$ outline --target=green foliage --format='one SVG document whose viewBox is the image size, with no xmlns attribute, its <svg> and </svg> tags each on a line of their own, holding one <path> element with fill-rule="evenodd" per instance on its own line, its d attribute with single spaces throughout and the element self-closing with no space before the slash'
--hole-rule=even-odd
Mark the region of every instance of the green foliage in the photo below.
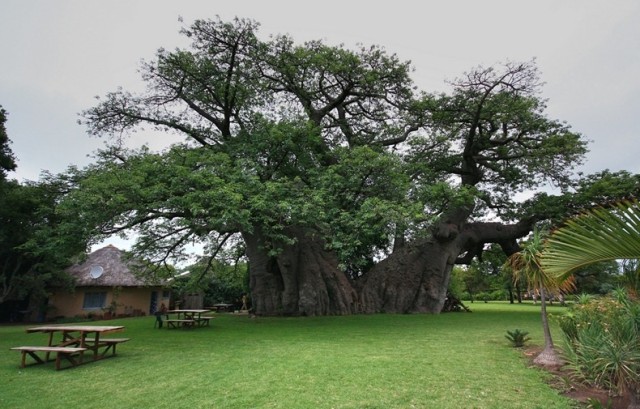
<svg viewBox="0 0 640 409">
<path fill-rule="evenodd" d="M 59 212 L 59 203 L 68 191 L 68 185 L 62 178 L 58 179 L 46 175 L 41 182 L 20 184 L 14 180 L 5 180 L 6 172 L 16 169 L 15 158 L 9 147 L 10 141 L 6 132 L 5 123 L 7 119 L 7 112 L 0 106 L 0 303 L 11 300 L 23 300 L 30 296 L 33 302 L 42 302 L 47 296 L 48 287 L 53 285 L 62 286 L 70 286 L 69 278 L 62 270 L 69 266 L 72 260 L 86 249 L 86 233 L 81 230 L 65 228 L 65 216 Z"/>
<path fill-rule="evenodd" d="M 490 293 L 490 298 L 493 300 L 499 300 L 504 301 L 508 299 L 508 295 L 506 290 L 501 289 L 499 290 L 495 290 Z"/>
<path fill-rule="evenodd" d="M 433 98 L 430 103 L 433 134 L 413 146 L 411 158 L 416 161 L 428 160 L 434 173 L 441 172 L 458 175 L 463 186 L 474 186 L 477 200 L 494 210 L 505 214 L 516 207 L 512 193 L 525 189 L 533 189 L 546 180 L 553 180 L 558 186 L 568 186 L 570 174 L 567 170 L 579 162 L 586 151 L 586 143 L 579 134 L 572 132 L 567 125 L 544 116 L 545 104 L 537 95 L 541 86 L 537 69 L 533 62 L 520 63 L 507 63 L 499 67 L 478 67 L 452 82 L 453 92 L 449 95 L 441 95 Z"/>
<path fill-rule="evenodd" d="M 640 298 L 640 259 L 631 259 L 629 260 L 623 260 L 622 264 L 623 266 L 623 275 L 619 279 L 620 285 L 628 290 L 633 297 Z"/>
<path fill-rule="evenodd" d="M 525 242 L 521 251 L 512 255 L 505 264 L 505 268 L 509 269 L 513 275 L 514 282 L 524 281 L 529 284 L 532 289 L 540 289 L 553 290 L 558 288 L 558 281 L 543 270 L 540 265 L 540 261 L 543 243 L 543 233 L 536 229 L 531 238 Z"/>
<path fill-rule="evenodd" d="M 560 323 L 565 335 L 565 352 L 571 368 L 580 377 L 587 381 L 620 394 L 628 392 L 633 397 L 637 396 L 640 385 L 640 305 L 637 301 L 634 285 L 629 285 L 628 291 L 616 290 L 611 296 L 603 298 L 583 298 Z M 608 208 L 596 208 L 567 221 L 566 225 L 555 231 L 546 248 L 542 261 L 545 269 L 558 277 L 567 277 L 579 268 L 601 261 L 625 258 L 640 260 L 640 214 L 637 201 L 617 203 Z"/>
<path fill-rule="evenodd" d="M 357 147 L 350 149 L 336 149 L 336 154 L 340 161 L 334 165 L 328 166 L 318 179 L 318 191 L 322 196 L 322 208 L 309 218 L 309 224 L 323 225 L 329 247 L 335 251 L 341 263 L 351 271 L 366 271 L 374 257 L 382 251 L 387 251 L 398 226 L 408 226 L 419 211 L 414 204 L 406 200 L 406 193 L 409 188 L 409 180 L 398 157 L 394 155 L 379 152 L 369 147 Z"/>
<path fill-rule="evenodd" d="M 236 260 L 234 264 L 218 260 L 203 260 L 202 262 L 186 267 L 183 271 L 189 273 L 175 278 L 172 283 L 172 288 L 178 300 L 185 294 L 193 292 L 202 292 L 204 296 L 204 303 L 206 307 L 218 303 L 232 303 L 241 299 L 242 295 L 249 292 L 248 285 L 248 270 L 247 263 Z M 219 258 L 224 260 L 224 256 Z"/>
<path fill-rule="evenodd" d="M 620 285 L 620 266 L 616 260 L 604 261 L 587 265 L 575 271 L 574 275 L 575 281 L 575 289 L 577 293 L 585 293 L 605 295 Z"/>
<path fill-rule="evenodd" d="M 198 20 L 182 31 L 192 42 L 186 49 L 159 50 L 155 59 L 144 64 L 141 70 L 147 90 L 137 95 L 121 90 L 106 95 L 96 106 L 84 112 L 84 122 L 92 134 L 122 137 L 145 126 L 177 133 L 185 138 L 185 144 L 160 154 L 110 152 L 98 166 L 86 173 L 69 211 L 80 209 L 86 229 L 97 234 L 134 233 L 140 238 L 135 249 L 159 261 L 184 259 L 186 243 L 196 242 L 208 249 L 217 249 L 229 234 L 259 231 L 263 247 L 276 257 L 281 246 L 294 241 L 293 228 L 312 230 L 337 254 L 342 268 L 356 276 L 366 273 L 376 258 L 390 251 L 395 238 L 406 239 L 429 235 L 432 222 L 449 210 L 468 206 L 479 217 L 488 206 L 502 215 L 516 207 L 512 193 L 551 180 L 564 186 L 572 168 L 585 152 L 585 140 L 563 123 L 545 117 L 545 102 L 538 97 L 540 83 L 535 62 L 511 63 L 489 68 L 478 67 L 452 83 L 450 95 L 415 94 L 410 65 L 376 46 L 352 50 L 315 41 L 297 44 L 287 36 L 277 35 L 264 42 L 257 37 L 258 23 L 249 19 L 218 20 Z M 100 209 L 99 215 L 91 215 L 92 209 Z"/>
<path fill-rule="evenodd" d="M 469 266 L 455 268 L 452 273 L 452 279 L 463 287 L 463 291 L 467 293 L 470 301 L 477 299 L 486 301 L 491 300 L 505 300 L 508 294 L 503 290 L 504 284 L 503 280 L 501 276 L 503 270 L 501 267 L 505 259 L 504 253 L 492 247 L 488 250 L 483 252 L 482 257 L 482 261 L 474 259 Z M 512 282 L 510 276 L 508 282 Z"/>
<path fill-rule="evenodd" d="M 112 173 L 104 179 L 94 172 L 84 185 L 99 189 L 78 198 L 78 203 L 103 200 L 110 190 L 124 193 L 109 211 L 93 222 L 103 234 L 134 231 L 140 239 L 136 249 L 162 260 L 168 252 L 176 261 L 184 257 L 184 244 L 196 239 L 207 248 L 216 248 L 224 234 L 259 230 L 265 242 L 260 244 L 276 257 L 282 244 L 292 243 L 287 227 L 308 227 L 327 238 L 328 245 L 335 250 L 345 266 L 363 271 L 377 252 L 388 245 L 394 226 L 419 212 L 404 210 L 408 179 L 402 172 L 398 155 L 387 155 L 378 143 L 397 136 L 412 119 L 408 111 L 413 91 L 407 65 L 377 47 L 353 51 L 312 41 L 298 47 L 287 36 L 278 36 L 268 43 L 257 40 L 258 23 L 240 18 L 228 23 L 218 20 L 199 20 L 182 32 L 194 41 L 188 50 L 159 51 L 157 61 L 143 65 L 143 78 L 148 84 L 149 95 L 137 97 L 123 91 L 110 94 L 98 106 L 85 112 L 86 123 L 93 134 L 122 134 L 146 123 L 185 135 L 186 145 L 162 154 L 112 155 L 125 163 L 116 165 L 106 160 L 98 166 Z M 171 183 L 173 178 L 184 181 L 182 185 Z"/>
<path fill-rule="evenodd" d="M 522 203 L 515 215 L 524 213 L 534 216 L 546 218 L 550 221 L 550 225 L 561 226 L 566 219 L 574 217 L 580 213 L 587 212 L 594 207 L 606 205 L 622 200 L 640 196 L 640 175 L 631 174 L 627 171 L 611 172 L 607 170 L 589 175 L 581 175 L 562 191 L 566 194 L 556 196 L 552 196 L 546 193 L 539 193 Z"/>
<path fill-rule="evenodd" d="M 582 267 L 596 262 L 619 259 L 640 259 L 640 209 L 637 201 L 618 203 L 608 208 L 595 208 L 576 217 L 566 221 L 566 225 L 554 231 L 548 242 L 542 260 L 544 269 L 553 275 L 560 277 L 570 276 L 574 271 Z"/>
<path fill-rule="evenodd" d="M 631 173 L 627 171 L 610 172 L 609 169 L 589 175 L 585 175 L 577 180 L 574 188 L 575 192 L 572 196 L 572 205 L 570 210 L 576 213 L 587 210 L 594 207 L 614 203 L 624 199 L 636 198 L 640 196 L 640 175 Z"/>
<path fill-rule="evenodd" d="M 576 302 L 579 304 L 586 304 L 590 302 L 595 298 L 594 295 L 587 293 L 581 293 L 577 295 L 576 296 Z"/>
<path fill-rule="evenodd" d="M 491 300 L 491 296 L 489 293 L 485 292 L 479 292 L 481 293 L 477 293 L 475 297 L 478 300 L 480 300 L 486 303 Z"/>
<path fill-rule="evenodd" d="M 58 204 L 65 193 L 65 185 L 52 179 L 37 183 L 21 185 L 14 181 L 0 181 L 0 257 L 0 302 L 13 299 L 18 300 L 31 296 L 36 300 L 43 300 L 47 295 L 48 287 L 53 285 L 64 286 L 70 285 L 69 278 L 63 271 L 77 257 L 84 253 L 86 246 L 84 231 L 65 228 L 65 216 L 59 213 Z"/>
<path fill-rule="evenodd" d="M 7 120 L 7 113 L 0 104 L 0 182 L 4 179 L 7 171 L 15 170 L 16 166 L 15 157 L 9 146 L 11 142 L 7 134 L 6 129 L 5 123 Z"/>
<path fill-rule="evenodd" d="M 520 330 L 518 329 L 512 330 L 514 331 L 507 330 L 507 334 L 505 336 L 511 343 L 515 348 L 523 347 L 527 341 L 532 340 L 528 336 L 529 332 Z"/>
<path fill-rule="evenodd" d="M 454 266 L 451 273 L 451 277 L 449 282 L 448 293 L 459 299 L 468 299 L 468 296 L 465 298 L 465 293 L 468 294 L 465 290 L 465 284 L 464 279 L 465 269 L 459 266 Z"/>
<path fill-rule="evenodd" d="M 628 391 L 637 391 L 640 384 L 640 328 L 640 304 L 632 299 L 623 291 L 618 291 L 611 295 L 604 297 L 593 297 L 588 301 L 571 306 L 570 312 L 558 320 L 565 339 L 564 349 L 568 366 L 580 379 L 618 394 Z"/>
</svg>

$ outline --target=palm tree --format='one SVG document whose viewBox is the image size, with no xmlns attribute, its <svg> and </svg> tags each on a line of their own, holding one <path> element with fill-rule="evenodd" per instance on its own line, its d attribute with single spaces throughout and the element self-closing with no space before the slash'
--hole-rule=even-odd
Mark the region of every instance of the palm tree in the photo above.
<svg viewBox="0 0 640 409">
<path fill-rule="evenodd" d="M 601 261 L 624 259 L 640 260 L 640 208 L 637 201 L 628 201 L 618 203 L 609 208 L 598 208 L 582 214 L 566 222 L 566 225 L 556 230 L 548 240 L 547 245 L 542 254 L 541 263 L 543 269 L 549 274 L 559 279 L 567 278 L 576 270 L 584 266 Z M 615 376 L 621 383 L 622 388 L 629 391 L 631 402 L 628 408 L 640 408 L 638 397 L 640 390 L 639 357 L 640 351 L 636 350 L 620 365 L 609 365 L 620 369 L 620 376 Z M 634 278 L 630 279 L 628 284 L 638 283 L 638 274 L 636 270 Z M 634 289 L 630 288 L 629 294 L 633 294 Z"/>
<path fill-rule="evenodd" d="M 542 235 L 539 230 L 535 229 L 532 237 L 523 247 L 521 251 L 513 254 L 507 260 L 506 265 L 512 272 L 514 281 L 525 280 L 534 291 L 539 291 L 541 298 L 541 314 L 545 344 L 542 352 L 534 359 L 534 363 L 546 366 L 560 366 L 562 362 L 556 352 L 554 346 L 548 322 L 548 317 L 546 307 L 546 299 L 548 291 L 557 291 L 561 286 L 561 281 L 550 275 L 541 267 L 540 261 L 543 244 Z"/>
</svg>

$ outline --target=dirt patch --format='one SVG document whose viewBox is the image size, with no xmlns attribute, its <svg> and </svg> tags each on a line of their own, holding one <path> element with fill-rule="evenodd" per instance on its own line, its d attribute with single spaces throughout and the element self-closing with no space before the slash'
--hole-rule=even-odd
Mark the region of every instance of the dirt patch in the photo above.
<svg viewBox="0 0 640 409">
<path fill-rule="evenodd" d="M 560 393 L 581 403 L 585 408 L 596 407 L 589 405 L 593 398 L 600 402 L 602 408 L 617 409 L 627 409 L 629 402 L 629 397 L 611 396 L 605 390 L 581 383 L 575 379 L 570 371 L 562 367 L 546 367 L 537 365 L 533 363 L 534 358 L 542 351 L 542 347 L 527 347 L 523 352 L 530 365 L 543 369 L 552 375 L 549 382 L 552 387 L 560 391 Z"/>
</svg>

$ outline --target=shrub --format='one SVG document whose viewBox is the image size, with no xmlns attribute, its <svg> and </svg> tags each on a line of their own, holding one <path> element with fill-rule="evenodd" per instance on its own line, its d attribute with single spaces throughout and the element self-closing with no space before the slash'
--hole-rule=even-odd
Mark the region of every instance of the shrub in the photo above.
<svg viewBox="0 0 640 409">
<path fill-rule="evenodd" d="M 508 294 L 506 290 L 500 289 L 502 290 L 496 290 L 491 292 L 490 295 L 491 300 L 502 301 L 507 300 L 508 298 Z"/>
<path fill-rule="evenodd" d="M 504 336 L 511 342 L 514 347 L 523 347 L 528 340 L 532 339 L 526 335 L 530 334 L 526 331 L 520 331 L 518 328 L 513 331 L 507 330 L 507 335 Z"/>
<path fill-rule="evenodd" d="M 640 316 L 640 305 L 629 298 L 625 291 L 616 291 L 610 296 L 594 298 L 572 306 L 568 314 L 559 318 L 559 324 L 564 336 L 564 353 L 569 366 L 576 376 L 589 383 L 606 389 L 613 393 L 622 394 L 628 392 L 634 395 L 640 385 L 640 344 L 639 340 Z"/>
<path fill-rule="evenodd" d="M 476 300 L 480 300 L 485 302 L 486 303 L 490 300 L 491 300 L 490 294 L 489 294 L 485 292 L 481 292 L 476 294 Z"/>
<path fill-rule="evenodd" d="M 579 304 L 586 304 L 593 300 L 595 298 L 593 295 L 586 293 L 582 293 L 576 296 L 576 302 Z"/>
</svg>

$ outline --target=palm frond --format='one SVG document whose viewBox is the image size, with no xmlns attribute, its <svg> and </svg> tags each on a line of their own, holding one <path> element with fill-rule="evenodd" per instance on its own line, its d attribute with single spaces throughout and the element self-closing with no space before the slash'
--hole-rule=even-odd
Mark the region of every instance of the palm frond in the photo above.
<svg viewBox="0 0 640 409">
<path fill-rule="evenodd" d="M 567 277 L 579 268 L 596 262 L 620 259 L 640 259 L 640 208 L 637 201 L 625 201 L 617 204 L 610 208 L 597 208 L 582 214 L 566 222 L 565 226 L 554 231 L 542 253 L 541 262 L 542 268 L 550 274 L 559 277 Z"/>
</svg>

